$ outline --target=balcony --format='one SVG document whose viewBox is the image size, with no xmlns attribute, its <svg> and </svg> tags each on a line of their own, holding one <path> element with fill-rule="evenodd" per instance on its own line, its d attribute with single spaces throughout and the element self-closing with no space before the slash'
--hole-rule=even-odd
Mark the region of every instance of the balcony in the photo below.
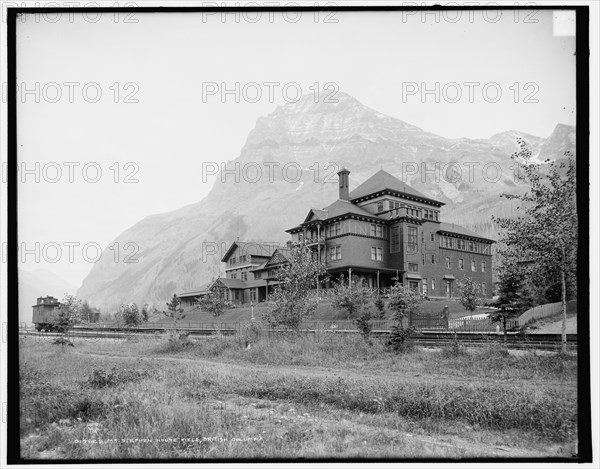
<svg viewBox="0 0 600 469">
<path fill-rule="evenodd" d="M 317 245 L 325 245 L 326 243 L 326 238 L 323 236 L 320 237 L 317 236 L 313 237 L 308 237 L 304 239 L 304 241 L 308 247 L 311 247 Z"/>
</svg>

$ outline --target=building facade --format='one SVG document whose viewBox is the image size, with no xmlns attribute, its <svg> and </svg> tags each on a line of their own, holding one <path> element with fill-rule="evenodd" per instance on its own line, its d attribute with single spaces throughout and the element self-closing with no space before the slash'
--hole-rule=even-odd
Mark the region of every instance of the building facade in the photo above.
<svg viewBox="0 0 600 469">
<path fill-rule="evenodd" d="M 483 297 L 492 298 L 492 258 L 491 247 L 494 241 L 458 225 L 442 222 L 441 209 L 444 203 L 427 197 L 385 171 L 381 170 L 350 192 L 348 169 L 342 169 L 339 173 L 339 199 L 324 209 L 310 209 L 303 222 L 287 231 L 291 234 L 293 242 L 305 242 L 314 252 L 315 257 L 322 261 L 330 275 L 322 287 L 328 289 L 331 280 L 342 275 L 351 279 L 354 275 L 365 280 L 371 288 L 385 288 L 394 284 L 396 278 L 404 284 L 418 290 L 425 296 L 431 298 L 452 298 L 457 296 L 456 282 L 465 277 L 471 277 L 480 284 Z"/>
<path fill-rule="evenodd" d="M 313 256 L 324 264 L 328 273 L 318 287 L 324 293 L 342 275 L 351 280 L 354 276 L 362 279 L 372 288 L 383 289 L 392 286 L 398 280 L 429 298 L 453 298 L 458 296 L 456 283 L 464 277 L 470 277 L 480 284 L 483 296 L 490 299 L 493 295 L 491 246 L 495 242 L 463 227 L 442 221 L 441 210 L 444 203 L 427 197 L 385 171 L 381 170 L 350 192 L 349 171 L 343 168 L 339 173 L 339 199 L 323 209 L 311 208 L 302 223 L 286 231 L 291 234 L 291 243 L 305 243 L 313 252 Z M 235 241 L 221 259 L 225 266 L 225 277 L 218 278 L 195 291 L 179 294 L 182 309 L 189 310 L 198 308 L 198 299 L 212 291 L 218 291 L 229 301 L 236 304 L 258 303 L 267 300 L 277 281 L 277 270 L 290 261 L 290 248 L 270 244 Z"/>
<path fill-rule="evenodd" d="M 273 268 L 269 262 L 278 250 L 278 246 L 274 244 L 234 241 L 221 260 L 225 267 L 225 277 L 218 278 L 204 285 L 197 290 L 183 293 L 177 295 L 181 302 L 181 306 L 184 311 L 190 311 L 198 308 L 199 299 L 211 292 L 217 291 L 224 296 L 225 300 L 238 304 L 257 303 L 266 300 L 273 284 L 269 285 L 269 274 Z"/>
</svg>

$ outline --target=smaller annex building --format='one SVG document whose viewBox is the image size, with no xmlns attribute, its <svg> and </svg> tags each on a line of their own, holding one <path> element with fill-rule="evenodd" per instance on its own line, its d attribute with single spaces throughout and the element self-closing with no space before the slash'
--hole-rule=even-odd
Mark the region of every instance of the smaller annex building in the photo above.
<svg viewBox="0 0 600 469">
<path fill-rule="evenodd" d="M 289 262 L 288 257 L 289 249 L 270 243 L 243 242 L 234 241 L 221 260 L 225 265 L 225 277 L 220 277 L 202 286 L 196 290 L 182 293 L 177 295 L 181 302 L 181 307 L 185 310 L 195 309 L 199 299 L 212 291 L 219 291 L 227 301 L 239 304 L 255 303 L 265 301 L 276 282 L 276 273 L 278 268 L 285 263 Z"/>
</svg>

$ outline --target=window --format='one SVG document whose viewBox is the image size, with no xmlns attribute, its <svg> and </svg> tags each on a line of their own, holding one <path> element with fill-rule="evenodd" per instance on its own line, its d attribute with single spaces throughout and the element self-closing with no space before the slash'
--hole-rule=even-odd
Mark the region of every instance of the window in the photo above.
<svg viewBox="0 0 600 469">
<path fill-rule="evenodd" d="M 390 252 L 396 253 L 395 252 L 400 252 L 400 238 L 399 227 L 395 226 L 391 228 L 390 239 Z"/>
<path fill-rule="evenodd" d="M 481 262 L 481 272 L 484 272 L 485 274 L 486 268 L 486 264 L 485 262 Z"/>
<path fill-rule="evenodd" d="M 418 264 L 414 263 L 409 263 L 408 266 L 408 270 L 411 272 L 418 272 Z"/>
<path fill-rule="evenodd" d="M 246 255 L 242 255 L 244 256 L 240 256 L 240 263 L 242 263 L 246 261 Z"/>
<path fill-rule="evenodd" d="M 256 279 L 260 279 L 262 275 L 262 272 L 258 271 L 254 272 L 254 278 Z"/>
<path fill-rule="evenodd" d="M 433 279 L 431 279 L 431 289 L 432 291 L 435 290 L 435 280 Z"/>
<path fill-rule="evenodd" d="M 463 259 L 458 259 L 458 267 L 460 270 L 464 270 L 464 263 Z"/>
<path fill-rule="evenodd" d="M 416 252 L 418 249 L 417 227 L 410 227 L 409 225 L 408 230 L 408 239 L 407 250 L 410 252 Z"/>
<path fill-rule="evenodd" d="M 243 281 L 247 281 L 247 272 L 242 272 L 241 275 L 241 280 Z"/>
<path fill-rule="evenodd" d="M 475 272 L 476 270 L 476 263 L 473 259 L 471 262 L 471 270 Z"/>
<path fill-rule="evenodd" d="M 431 263 L 434 264 L 435 262 L 435 254 L 432 254 L 431 257 Z"/>
<path fill-rule="evenodd" d="M 382 252 L 382 248 L 380 247 L 372 247 L 371 250 L 371 259 L 377 261 L 382 261 L 383 259 Z"/>
<path fill-rule="evenodd" d="M 446 264 L 446 268 L 449 269 L 451 268 L 451 262 L 449 257 L 447 257 L 445 258 Z"/>
<path fill-rule="evenodd" d="M 231 276 L 232 279 L 236 279 L 237 277 L 237 273 L 232 273 Z"/>
<path fill-rule="evenodd" d="M 239 300 L 239 290 L 236 289 L 235 292 L 235 299 L 238 300 Z"/>
<path fill-rule="evenodd" d="M 424 279 L 422 285 L 422 292 L 423 296 L 427 297 L 428 293 L 428 288 L 427 279 Z"/>
<path fill-rule="evenodd" d="M 435 234 L 433 233 L 431 233 L 431 241 L 434 242 L 435 240 Z"/>
<path fill-rule="evenodd" d="M 340 260 L 342 259 L 341 252 L 341 246 L 334 246 L 329 248 L 329 260 L 333 261 L 336 260 Z"/>
<path fill-rule="evenodd" d="M 383 201 L 382 203 L 381 201 L 377 203 L 377 210 L 378 214 L 379 212 L 383 212 L 384 208 L 383 207 Z"/>
<path fill-rule="evenodd" d="M 376 237 L 382 237 L 383 233 L 383 226 L 381 225 L 375 224 L 371 224 L 370 226 L 370 230 L 371 236 Z"/>
<path fill-rule="evenodd" d="M 453 245 L 455 240 L 445 236 L 442 236 L 440 239 L 440 247 L 447 248 L 451 248 L 456 247 Z"/>
<path fill-rule="evenodd" d="M 256 288 L 252 288 L 250 291 L 250 301 L 255 302 L 257 301 L 257 290 Z"/>
<path fill-rule="evenodd" d="M 436 210 L 434 213 L 434 217 L 435 221 L 438 221 L 439 214 Z"/>
<path fill-rule="evenodd" d="M 486 283 L 482 283 L 481 288 L 482 286 L 482 293 L 483 295 L 487 295 L 487 285 Z"/>
<path fill-rule="evenodd" d="M 425 254 L 422 254 L 422 265 L 425 265 Z"/>
</svg>

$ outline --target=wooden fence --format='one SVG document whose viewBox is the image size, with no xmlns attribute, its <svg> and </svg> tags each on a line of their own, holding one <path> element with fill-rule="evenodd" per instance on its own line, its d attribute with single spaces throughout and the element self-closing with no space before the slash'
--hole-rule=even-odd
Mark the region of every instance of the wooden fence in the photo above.
<svg viewBox="0 0 600 469">
<path fill-rule="evenodd" d="M 525 312 L 517 319 L 519 326 L 523 326 L 533 320 L 556 315 L 562 313 L 562 305 L 561 301 L 556 303 L 551 303 L 534 307 Z M 577 300 L 572 300 L 567 303 L 567 313 L 572 313 L 577 311 Z"/>
</svg>

